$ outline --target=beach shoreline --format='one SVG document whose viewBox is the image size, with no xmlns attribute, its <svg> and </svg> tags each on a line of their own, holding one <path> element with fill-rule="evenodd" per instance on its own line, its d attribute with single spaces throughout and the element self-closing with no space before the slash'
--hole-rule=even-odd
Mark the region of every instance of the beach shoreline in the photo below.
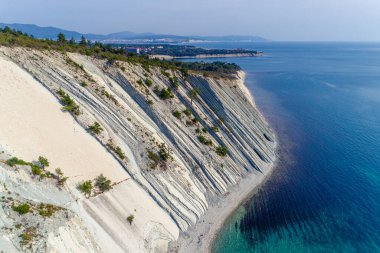
<svg viewBox="0 0 380 253">
<path fill-rule="evenodd" d="M 219 201 L 210 206 L 206 213 L 202 216 L 197 223 L 188 230 L 180 233 L 180 235 L 177 241 L 171 245 L 169 252 L 193 253 L 194 252 L 211 252 L 213 248 L 218 235 L 225 224 L 237 209 L 251 198 L 269 178 L 272 173 L 277 166 L 278 162 L 277 158 L 274 163 L 269 166 L 263 173 L 258 175 L 251 172 L 236 185 L 232 186 L 227 193 L 220 197 Z"/>
</svg>

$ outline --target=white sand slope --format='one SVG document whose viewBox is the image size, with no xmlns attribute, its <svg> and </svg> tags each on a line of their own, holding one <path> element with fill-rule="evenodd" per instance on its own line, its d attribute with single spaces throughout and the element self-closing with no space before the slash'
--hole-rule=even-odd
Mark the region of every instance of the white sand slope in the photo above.
<svg viewBox="0 0 380 253">
<path fill-rule="evenodd" d="M 89 228 L 101 248 L 101 252 L 146 252 L 152 249 L 166 251 L 168 242 L 178 239 L 179 230 L 176 224 L 170 217 L 135 181 L 131 179 L 122 167 L 107 150 L 79 125 L 75 122 L 70 114 L 61 111 L 61 106 L 54 96 L 29 74 L 13 62 L 0 58 L 0 144 L 6 148 L 7 152 L 28 161 L 34 160 L 41 155 L 47 157 L 51 163 L 50 168 L 60 167 L 63 171 L 69 177 L 71 188 L 75 187 L 76 182 L 93 178 L 102 173 L 114 182 L 122 182 L 109 192 L 90 199 L 85 199 L 78 202 L 72 202 L 71 207 L 82 219 L 84 225 Z M 68 226 L 60 229 L 60 237 L 49 237 L 49 247 L 53 248 L 59 252 L 82 252 L 74 237 L 76 230 Z M 132 226 L 125 219 L 130 215 L 134 215 L 135 219 Z M 23 193 L 24 197 L 36 200 L 35 196 Z M 66 237 L 72 237 L 72 241 L 62 240 Z M 30 193 L 37 192 L 37 189 L 31 189 Z"/>
<path fill-rule="evenodd" d="M 6 144 L 6 149 L 11 153 L 27 161 L 36 160 L 41 155 L 48 158 L 51 164 L 50 168 L 60 167 L 71 180 L 76 181 L 93 178 L 102 173 L 114 181 L 121 181 L 129 177 L 128 175 L 118 162 L 88 133 L 78 125 L 70 114 L 61 111 L 61 107 L 54 96 L 45 89 L 40 83 L 14 63 L 0 58 L 0 124 L 1 128 L 0 135 L 0 143 Z"/>
</svg>

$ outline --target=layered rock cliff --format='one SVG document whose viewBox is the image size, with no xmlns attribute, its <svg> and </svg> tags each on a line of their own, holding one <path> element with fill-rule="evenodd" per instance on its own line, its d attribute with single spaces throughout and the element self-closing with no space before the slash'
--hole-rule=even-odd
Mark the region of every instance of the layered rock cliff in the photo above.
<svg viewBox="0 0 380 253">
<path fill-rule="evenodd" d="M 69 95 L 78 107 L 71 114 L 78 124 L 85 129 L 97 122 L 105 131 L 92 135 L 121 165 L 126 178 L 112 179 L 119 182 L 111 191 L 87 199 L 80 195 L 74 187 L 82 180 L 87 180 L 86 176 L 69 178 L 66 190 L 69 201 L 55 201 L 55 205 L 64 206 L 71 215 L 67 224 L 61 221 L 60 231 L 84 231 L 82 239 L 72 235 L 71 239 L 89 251 L 112 252 L 164 252 L 169 242 L 177 239 L 179 231 L 184 231 L 196 222 L 213 202 L 248 173 L 258 174 L 270 167 L 274 159 L 274 136 L 267 124 L 256 108 L 245 86 L 243 74 L 238 72 L 234 78 L 224 78 L 216 76 L 206 76 L 194 72 L 185 77 L 180 72 L 152 67 L 148 68 L 135 64 L 102 60 L 78 54 L 17 48 L 0 47 L 0 60 L 12 62 L 31 76 L 54 96 L 58 105 L 62 99 L 62 94 Z M 46 239 L 51 245 L 44 248 L 65 252 L 59 233 L 55 233 L 55 239 Z M 135 216 L 136 226 L 131 226 L 124 220 L 136 205 L 143 211 Z M 44 200 L 20 193 L 23 198 L 28 198 L 38 203 Z M 4 175 L 18 174 L 2 165 Z M 145 192 L 144 198 L 134 198 L 133 192 Z M 69 168 L 62 167 L 63 171 L 69 174 Z M 82 250 L 73 246 L 72 251 Z M 75 225 L 74 230 L 68 228 Z M 40 188 L 36 186 L 32 191 Z"/>
</svg>

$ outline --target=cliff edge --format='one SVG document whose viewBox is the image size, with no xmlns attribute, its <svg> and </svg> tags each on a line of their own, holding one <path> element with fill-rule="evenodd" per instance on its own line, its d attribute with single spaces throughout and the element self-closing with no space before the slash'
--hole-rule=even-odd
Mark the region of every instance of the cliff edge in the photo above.
<svg viewBox="0 0 380 253">
<path fill-rule="evenodd" d="M 0 169 L 4 186 L 1 194 L 4 198 L 1 219 L 11 230 L 2 232 L 0 243 L 16 251 L 44 252 L 166 252 L 170 242 L 176 241 L 179 235 L 195 224 L 232 186 L 237 184 L 248 175 L 259 178 L 269 170 L 275 159 L 275 147 L 274 134 L 255 106 L 253 100 L 244 84 L 244 75 L 238 72 L 234 77 L 208 76 L 194 71 L 185 75 L 176 70 L 119 61 L 109 61 L 80 54 L 18 47 L 0 47 L 0 125 L 7 125 L 0 133 L 1 160 Z M 54 204 L 62 212 L 67 212 L 66 218 L 52 216 L 52 226 L 47 227 L 44 232 L 37 226 L 39 243 L 31 241 L 25 246 L 20 238 L 27 228 L 14 228 L 21 219 L 10 206 L 23 202 L 31 202 L 31 206 L 46 203 Z M 44 192 L 43 187 L 54 188 L 51 180 L 38 177 L 31 172 L 28 178 L 28 165 L 24 165 L 15 171 L 7 162 L 13 155 L 30 161 L 42 154 L 50 159 L 50 168 L 59 167 L 68 178 L 67 183 L 54 194 L 55 190 L 49 190 L 45 197 L 32 192 Z M 113 189 L 103 193 L 92 193 L 86 197 L 77 190 L 78 184 L 96 178 L 100 173 L 113 181 Z M 36 214 L 22 217 L 32 223 L 37 221 Z M 27 191 L 17 191 L 24 183 L 30 186 Z M 69 237 L 70 247 L 64 246 Z"/>
</svg>

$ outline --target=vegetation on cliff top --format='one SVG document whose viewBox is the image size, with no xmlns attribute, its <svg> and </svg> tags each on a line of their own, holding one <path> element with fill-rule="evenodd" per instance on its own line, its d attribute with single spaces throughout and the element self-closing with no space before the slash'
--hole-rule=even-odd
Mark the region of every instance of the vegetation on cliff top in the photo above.
<svg viewBox="0 0 380 253">
<path fill-rule="evenodd" d="M 74 52 L 103 59 L 107 59 L 110 64 L 114 63 L 117 60 L 136 64 L 140 64 L 148 71 L 151 66 L 159 67 L 166 69 L 178 70 L 187 75 L 188 71 L 193 71 L 217 75 L 223 77 L 228 77 L 240 70 L 239 66 L 233 63 L 216 62 L 212 63 L 198 62 L 190 62 L 172 61 L 156 59 L 151 59 L 147 56 L 145 56 L 127 52 L 121 48 L 117 48 L 97 42 L 93 43 L 82 37 L 81 41 L 78 43 L 73 39 L 67 40 L 63 34 L 58 35 L 57 40 L 43 39 L 37 39 L 22 32 L 5 27 L 4 29 L 0 29 L 0 45 L 7 46 L 19 46 L 37 49 L 52 50 L 63 52 Z"/>
</svg>

